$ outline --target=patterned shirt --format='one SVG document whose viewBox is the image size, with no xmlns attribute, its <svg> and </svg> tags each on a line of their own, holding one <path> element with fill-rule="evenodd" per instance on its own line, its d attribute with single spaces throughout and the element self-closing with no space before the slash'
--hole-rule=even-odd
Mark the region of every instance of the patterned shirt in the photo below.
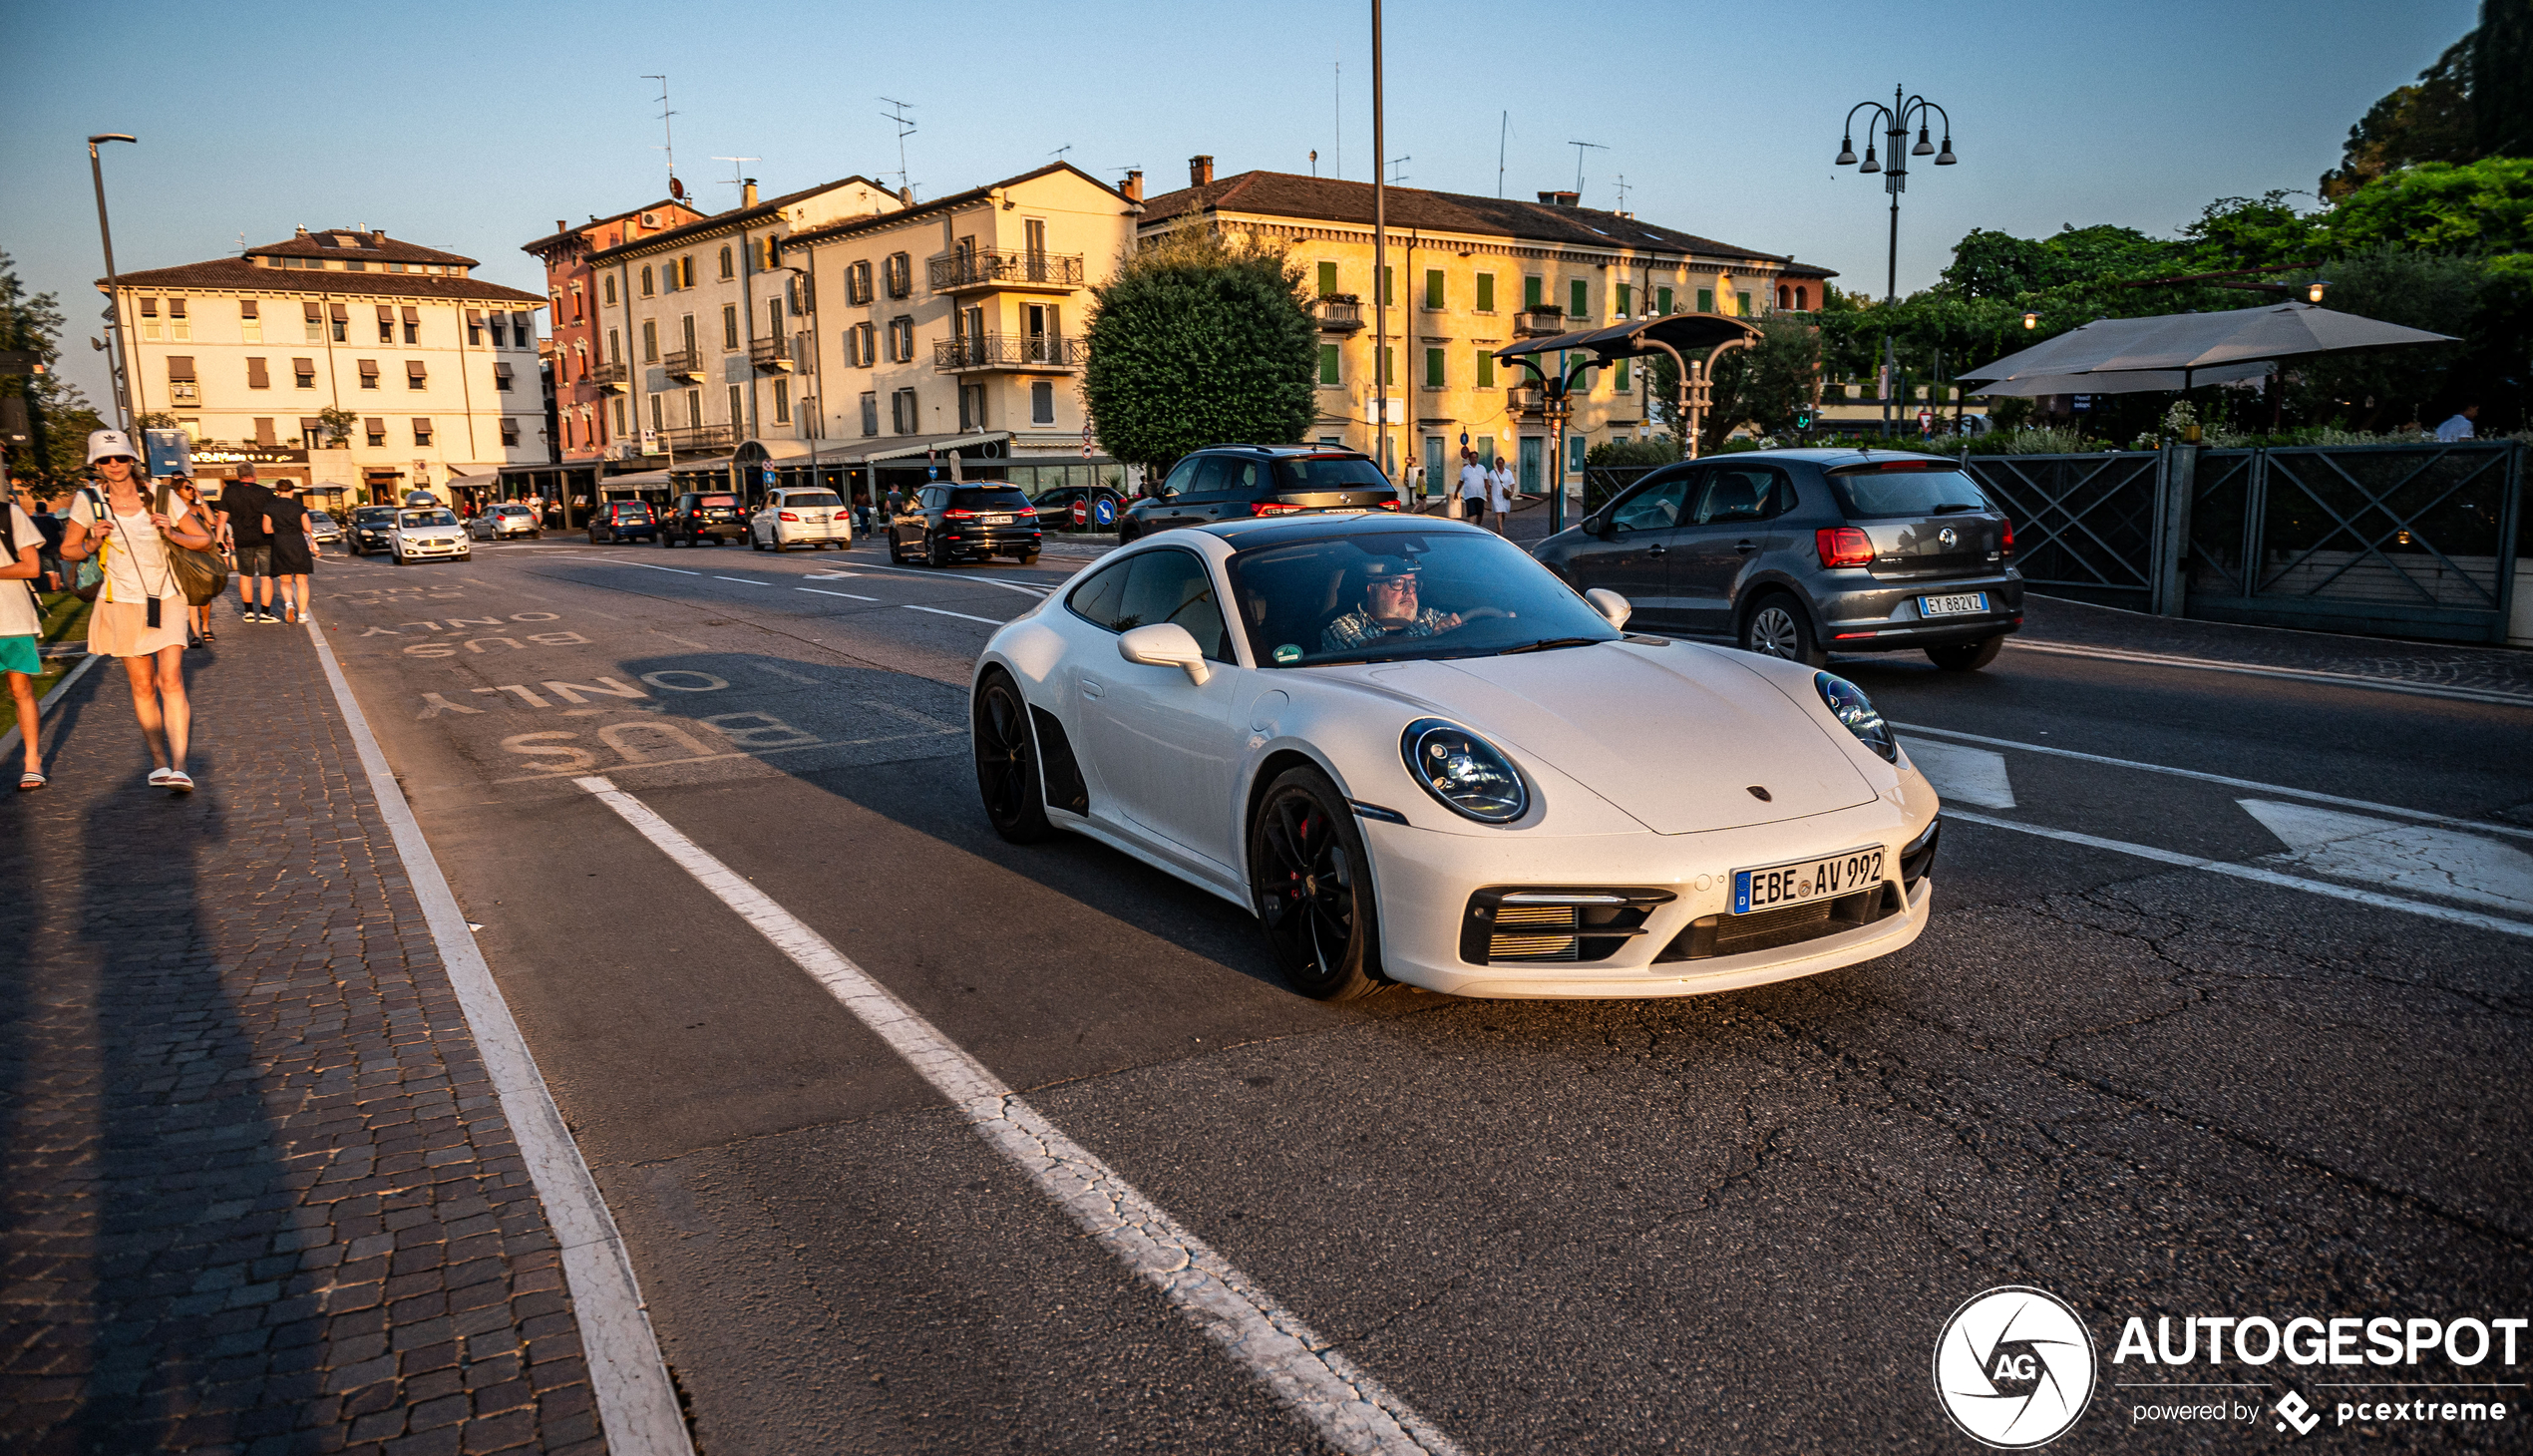
<svg viewBox="0 0 2533 1456">
<path fill-rule="evenodd" d="M 1432 608 L 1423 609 L 1405 628 L 1394 630 L 1384 627 L 1367 609 L 1359 608 L 1334 620 L 1324 629 L 1321 651 L 1330 652 L 1356 647 L 1388 637 L 1407 639 L 1429 637 L 1451 628 L 1446 614 Z"/>
</svg>

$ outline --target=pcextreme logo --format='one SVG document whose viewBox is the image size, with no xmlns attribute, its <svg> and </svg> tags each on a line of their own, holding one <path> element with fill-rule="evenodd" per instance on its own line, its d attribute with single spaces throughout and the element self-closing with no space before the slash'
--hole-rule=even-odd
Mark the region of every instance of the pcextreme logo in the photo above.
<svg viewBox="0 0 2533 1456">
<path fill-rule="evenodd" d="M 2026 1449 L 2044 1445 L 2069 1429 L 2082 1416 L 2096 1385 L 2096 1355 L 2088 1329 L 2069 1306 L 2046 1290 L 2007 1284 L 1972 1296 L 1954 1311 L 1940 1333 L 1933 1363 L 1934 1383 L 1947 1413 L 1964 1432 L 1982 1444 L 2000 1449 Z"/>
</svg>

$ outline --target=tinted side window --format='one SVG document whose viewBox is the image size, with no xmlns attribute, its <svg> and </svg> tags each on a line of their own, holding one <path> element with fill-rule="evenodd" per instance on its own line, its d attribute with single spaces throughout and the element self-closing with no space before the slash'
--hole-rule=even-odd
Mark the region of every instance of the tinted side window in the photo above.
<svg viewBox="0 0 2533 1456">
<path fill-rule="evenodd" d="M 1067 608 L 1093 624 L 1112 631 L 1123 630 L 1116 625 L 1119 614 L 1119 607 L 1128 572 L 1133 563 L 1132 558 L 1100 568 L 1075 587 L 1066 599 Z"/>
<path fill-rule="evenodd" d="M 1191 499 L 1209 499 L 1219 496 L 1224 491 L 1224 475 L 1227 458 L 1218 456 L 1199 457 L 1192 482 L 1183 488 Z"/>
<path fill-rule="evenodd" d="M 1224 480 L 1221 492 L 1235 500 L 1255 498 L 1271 493 L 1271 472 L 1265 464 L 1254 460 L 1242 460 L 1226 457 L 1224 461 Z"/>
<path fill-rule="evenodd" d="M 1162 494 L 1173 495 L 1186 493 L 1192 489 L 1200 461 L 1198 457 L 1182 461 L 1174 468 L 1162 486 Z"/>
<path fill-rule="evenodd" d="M 1676 477 L 1655 484 L 1630 496 L 1614 511 L 1610 519 L 1614 526 L 1637 531 L 1666 529 L 1682 524 L 1684 520 L 1688 480 Z"/>
<path fill-rule="evenodd" d="M 1792 497 L 1776 470 L 1752 467 L 1715 467 L 1706 476 L 1696 519 L 1702 524 L 1727 524 L 1763 521 L 1791 509 Z"/>
<path fill-rule="evenodd" d="M 1133 556 L 1113 624 L 1118 631 L 1170 621 L 1187 629 L 1209 659 L 1232 662 L 1229 634 L 1209 570 L 1200 558 L 1184 550 L 1158 549 Z"/>
</svg>

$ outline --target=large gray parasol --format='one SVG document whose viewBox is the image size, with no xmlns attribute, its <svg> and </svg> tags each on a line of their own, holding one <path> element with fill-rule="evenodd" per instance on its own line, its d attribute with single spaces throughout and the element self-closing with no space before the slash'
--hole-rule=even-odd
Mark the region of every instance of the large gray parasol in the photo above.
<svg viewBox="0 0 2533 1456">
<path fill-rule="evenodd" d="M 2324 354 L 2455 341 L 2447 336 L 2300 303 L 2285 303 L 2249 309 L 2096 321 L 1956 377 L 1965 383 L 1988 382 L 1983 394 L 2116 393 L 2187 389 L 2198 385 L 2260 377 L 2274 361 Z"/>
</svg>

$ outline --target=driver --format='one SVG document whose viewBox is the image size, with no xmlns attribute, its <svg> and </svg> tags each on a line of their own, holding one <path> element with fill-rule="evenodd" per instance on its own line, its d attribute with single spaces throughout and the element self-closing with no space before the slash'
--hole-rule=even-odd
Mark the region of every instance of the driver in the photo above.
<svg viewBox="0 0 2533 1456">
<path fill-rule="evenodd" d="M 1346 650 L 1387 640 L 1429 637 L 1458 628 L 1464 619 L 1458 614 L 1420 607 L 1417 564 L 1413 560 L 1375 560 L 1366 565 L 1361 605 L 1334 620 L 1323 630 L 1322 652 Z"/>
</svg>

